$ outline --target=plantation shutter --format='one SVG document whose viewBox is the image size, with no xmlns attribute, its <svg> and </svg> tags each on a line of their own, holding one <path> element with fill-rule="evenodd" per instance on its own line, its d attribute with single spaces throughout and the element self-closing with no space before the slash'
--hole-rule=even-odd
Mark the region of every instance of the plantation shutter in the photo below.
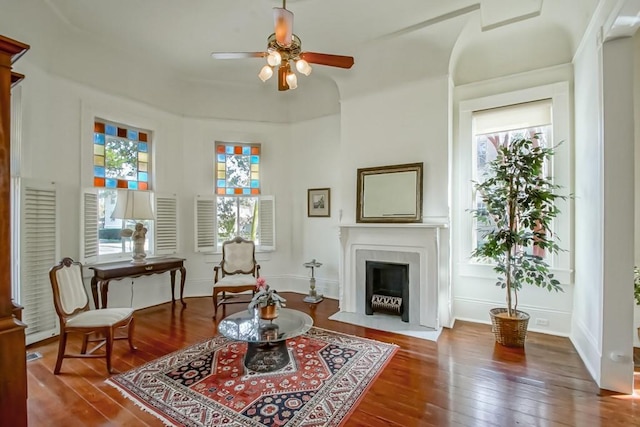
<svg viewBox="0 0 640 427">
<path fill-rule="evenodd" d="M 154 237 L 155 247 L 154 254 L 174 254 L 178 252 L 177 213 L 177 198 L 175 194 L 171 195 L 161 195 L 155 194 L 155 239 Z"/>
<path fill-rule="evenodd" d="M 52 290 L 48 274 L 49 269 L 58 262 L 57 203 L 56 187 L 52 184 L 38 184 L 22 179 L 22 183 L 19 225 L 21 238 L 20 249 L 20 304 L 24 307 L 22 320 L 28 325 L 26 332 L 26 343 L 30 344 L 52 336 L 58 333 L 58 321 L 53 302 Z"/>
<path fill-rule="evenodd" d="M 81 230 L 80 255 L 82 263 L 91 263 L 97 261 L 99 244 L 98 229 L 98 196 L 97 189 L 89 188 L 83 190 L 81 196 Z"/>
<path fill-rule="evenodd" d="M 271 250 L 275 250 L 275 203 L 274 196 L 261 196 L 259 199 L 259 248 L 264 251 Z"/>
<path fill-rule="evenodd" d="M 215 196 L 209 195 L 197 195 L 195 199 L 195 252 L 211 252 L 216 250 L 216 223 L 217 213 Z"/>
</svg>

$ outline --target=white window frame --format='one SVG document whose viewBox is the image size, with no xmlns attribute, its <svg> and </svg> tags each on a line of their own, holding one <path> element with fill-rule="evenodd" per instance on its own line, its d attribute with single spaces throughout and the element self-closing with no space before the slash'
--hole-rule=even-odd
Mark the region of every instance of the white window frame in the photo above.
<svg viewBox="0 0 640 427">
<path fill-rule="evenodd" d="M 195 252 L 219 254 L 222 250 L 222 242 L 217 241 L 217 201 L 215 195 L 196 195 L 194 202 L 194 234 Z M 258 225 L 260 232 L 260 243 L 255 247 L 256 252 L 271 252 L 276 250 L 275 206 L 275 196 L 261 195 L 259 196 L 250 196 L 258 199 L 260 215 Z"/>
<path fill-rule="evenodd" d="M 459 274 L 463 276 L 486 278 L 490 279 L 495 277 L 492 265 L 470 258 L 474 241 L 474 218 L 469 211 L 474 208 L 473 192 L 474 154 L 473 112 L 546 99 L 552 99 L 552 124 L 553 146 L 558 145 L 552 164 L 552 175 L 554 183 L 562 187 L 562 193 L 568 195 L 573 192 L 571 177 L 571 160 L 572 146 L 569 84 L 565 81 L 531 88 L 479 98 L 460 101 L 459 110 L 458 158 L 460 163 L 458 169 L 459 178 L 458 192 L 456 196 L 458 221 L 457 221 L 459 241 L 458 246 Z M 561 213 L 553 222 L 553 233 L 560 238 L 559 245 L 564 250 L 550 256 L 551 269 L 562 283 L 571 283 L 571 261 L 573 249 L 572 220 L 572 205 L 570 200 L 557 201 Z"/>
<path fill-rule="evenodd" d="M 85 220 L 84 201 L 85 195 L 95 190 L 96 195 L 99 188 L 93 186 L 93 144 L 88 142 L 93 141 L 95 119 L 99 118 L 112 123 L 119 123 L 133 128 L 149 130 L 152 136 L 151 147 L 149 158 L 151 169 L 149 177 L 149 188 L 154 194 L 154 202 L 155 204 L 156 158 L 156 145 L 158 141 L 158 130 L 162 128 L 158 122 L 125 110 L 93 105 L 83 102 L 81 106 L 81 179 L 82 187 L 80 197 L 81 202 L 80 223 L 80 262 L 87 264 L 98 264 L 131 259 L 131 253 L 124 253 L 101 255 L 97 255 L 97 247 L 93 256 L 93 248 L 87 246 L 93 244 L 89 238 L 88 242 L 85 238 L 89 231 Z M 154 222 L 153 233 L 148 233 L 149 245 L 148 255 L 173 252 L 173 249 L 162 250 L 158 252 L 155 246 L 155 237 L 157 233 L 155 219 Z M 177 215 L 175 226 L 177 239 Z M 177 240 L 175 246 L 177 251 Z M 96 229 L 97 234 L 97 222 Z"/>
</svg>

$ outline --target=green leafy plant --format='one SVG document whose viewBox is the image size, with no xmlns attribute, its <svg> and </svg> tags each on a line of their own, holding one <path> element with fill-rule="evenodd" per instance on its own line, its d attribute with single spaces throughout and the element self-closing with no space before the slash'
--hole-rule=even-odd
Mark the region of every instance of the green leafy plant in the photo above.
<svg viewBox="0 0 640 427">
<path fill-rule="evenodd" d="M 286 307 L 286 299 L 277 294 L 277 292 L 268 285 L 263 277 L 259 277 L 256 281 L 256 292 L 249 304 L 248 309 L 251 310 L 256 307 L 265 307 L 269 305 L 276 305 L 279 307 Z"/>
<path fill-rule="evenodd" d="M 484 205 L 471 210 L 479 225 L 488 226 L 489 230 L 483 235 L 484 241 L 472 252 L 472 257 L 484 260 L 489 260 L 495 263 L 494 270 L 498 275 L 497 285 L 506 290 L 506 297 L 508 316 L 515 317 L 518 303 L 518 292 L 525 283 L 532 284 L 549 290 L 562 291 L 560 283 L 554 276 L 543 256 L 536 254 L 538 252 L 545 254 L 558 252 L 560 248 L 554 241 L 551 227 L 553 219 L 560 213 L 554 201 L 567 198 L 554 192 L 560 187 L 544 174 L 545 163 L 554 153 L 554 148 L 546 148 L 540 145 L 537 134 L 530 138 L 523 137 L 515 138 L 509 143 L 497 145 L 497 157 L 488 164 L 488 172 L 486 178 L 481 182 L 474 181 L 474 188 L 478 193 Z"/>
</svg>

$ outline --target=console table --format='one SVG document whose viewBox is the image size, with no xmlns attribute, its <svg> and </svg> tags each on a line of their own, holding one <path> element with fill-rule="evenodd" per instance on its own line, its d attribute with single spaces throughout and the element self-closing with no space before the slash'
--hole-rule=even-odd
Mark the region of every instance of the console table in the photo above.
<svg viewBox="0 0 640 427">
<path fill-rule="evenodd" d="M 175 303 L 175 281 L 176 271 L 180 271 L 181 275 L 180 290 L 180 300 L 184 307 L 186 304 L 183 299 L 183 293 L 186 275 L 186 270 L 184 266 L 185 259 L 179 258 L 160 258 L 156 259 L 149 259 L 143 264 L 133 264 L 128 261 L 94 266 L 89 268 L 94 271 L 94 275 L 91 280 L 91 286 L 95 308 L 106 308 L 107 306 L 109 281 L 113 280 L 117 280 L 170 272 L 171 282 L 172 303 Z M 98 285 L 100 285 L 100 299 L 101 305 L 99 305 L 98 296 Z"/>
</svg>

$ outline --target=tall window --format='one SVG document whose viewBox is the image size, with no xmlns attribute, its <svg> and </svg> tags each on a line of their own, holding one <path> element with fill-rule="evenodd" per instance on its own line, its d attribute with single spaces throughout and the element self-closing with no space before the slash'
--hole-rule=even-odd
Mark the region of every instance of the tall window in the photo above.
<svg viewBox="0 0 640 427">
<path fill-rule="evenodd" d="M 487 164 L 496 158 L 499 147 L 509 144 L 515 139 L 520 138 L 531 139 L 537 144 L 548 147 L 552 145 L 552 101 L 548 99 L 486 110 L 472 112 L 474 152 L 473 161 L 473 173 L 475 181 L 482 182 L 487 175 Z M 491 229 L 491 225 L 481 224 L 476 224 L 474 228 L 474 246 L 483 245 L 483 238 Z M 477 209 L 483 209 L 481 195 L 474 193 L 474 203 Z M 528 250 L 534 255 L 545 256 L 544 251 L 535 246 Z M 550 165 L 545 166 L 543 173 L 548 176 L 551 171 Z M 532 139 L 535 134 L 539 139 Z"/>
<path fill-rule="evenodd" d="M 124 125 L 112 123 L 97 118 L 94 123 L 93 156 L 93 184 L 98 190 L 98 256 L 131 252 L 132 248 L 131 238 L 120 236 L 123 229 L 132 229 L 136 223 L 132 220 L 123 220 L 112 217 L 118 189 L 126 189 L 131 191 L 142 190 L 150 190 L 151 157 L 150 152 L 150 132 Z M 152 221 L 142 221 L 148 230 L 152 230 Z M 149 250 L 150 239 L 146 239 L 145 250 Z"/>
<path fill-rule="evenodd" d="M 260 170 L 261 148 L 260 144 L 251 144 L 216 142 L 215 151 L 215 185 L 217 217 L 217 242 L 221 242 L 237 236 L 259 242 L 260 233 L 258 228 L 260 185 Z"/>
</svg>

